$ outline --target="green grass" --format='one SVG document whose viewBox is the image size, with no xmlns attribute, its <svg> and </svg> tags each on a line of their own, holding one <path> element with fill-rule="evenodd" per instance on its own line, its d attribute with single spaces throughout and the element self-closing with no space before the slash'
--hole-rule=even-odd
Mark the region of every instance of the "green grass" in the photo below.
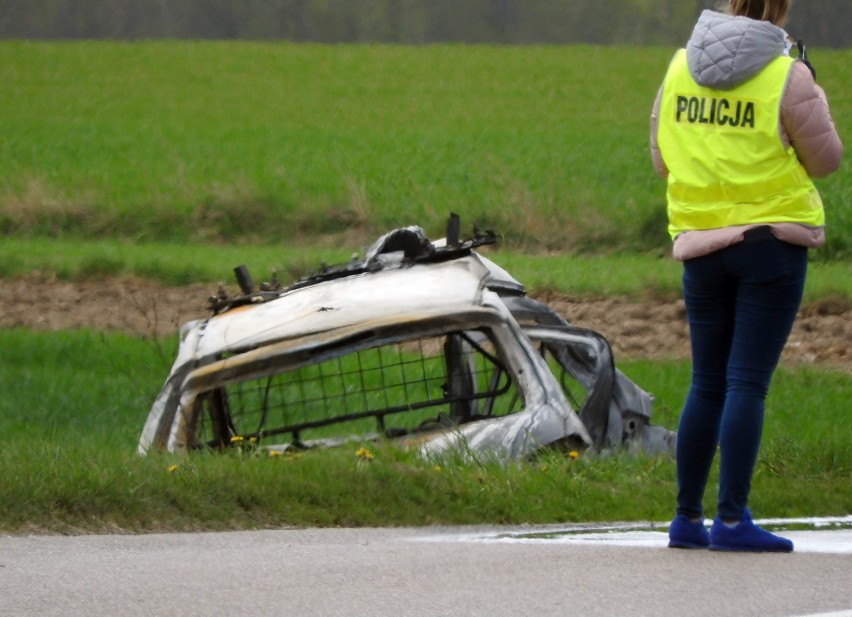
<svg viewBox="0 0 852 617">
<path fill-rule="evenodd" d="M 0 234 L 36 237 L 121 237 L 131 241 L 258 242 L 277 245 L 307 236 L 361 232 L 370 236 L 397 225 L 420 224 L 431 229 L 441 226 L 451 210 L 503 233 L 508 246 L 576 253 L 657 249 L 666 245 L 663 185 L 652 172 L 648 152 L 648 112 L 673 49 L 581 46 L 557 47 L 318 45 L 242 42 L 4 42 L 0 46 Z M 852 242 L 851 186 L 848 161 L 838 173 L 817 183 L 828 207 L 829 241 L 821 256 L 847 256 Z M 851 50 L 819 50 L 820 76 L 841 135 L 852 135 Z"/>
<path fill-rule="evenodd" d="M 362 256 L 368 243 L 346 245 L 318 237 L 312 245 L 299 242 L 277 246 L 134 243 L 115 239 L 91 240 L 32 238 L 6 238 L 0 244 L 0 277 L 9 278 L 29 276 L 67 280 L 96 279 L 115 276 L 137 276 L 152 279 L 168 285 L 209 284 L 211 293 L 219 281 L 236 291 L 233 268 L 245 263 L 256 282 L 270 280 L 273 274 L 285 285 L 317 270 L 322 263 L 335 264 L 346 262 L 354 252 Z M 533 293 L 555 292 L 579 298 L 620 296 L 674 298 L 679 296 L 682 265 L 661 253 L 618 253 L 607 255 L 527 254 L 507 249 L 498 244 L 497 248 L 484 246 L 480 252 L 507 270 Z M 846 260 L 826 261 L 814 259 L 809 268 L 804 300 L 805 304 L 831 297 L 852 301 L 852 263 Z M 443 235 L 443 228 L 425 229 L 432 239 Z"/>
<path fill-rule="evenodd" d="M 88 332 L 40 333 L 0 330 L 0 385 L 5 393 L 0 403 L 0 530 L 7 533 L 45 532 L 71 533 L 270 528 L 285 526 L 350 526 L 498 523 L 545 523 L 606 520 L 668 520 L 674 496 L 674 464 L 668 457 L 620 456 L 571 458 L 552 452 L 516 465 L 424 461 L 392 444 L 367 444 L 372 460 L 356 454 L 360 444 L 290 456 L 273 457 L 247 448 L 224 455 L 205 454 L 137 456 L 133 451 L 144 419 L 168 367 L 155 342 Z M 852 512 L 852 500 L 848 488 L 852 466 L 852 431 L 846 413 L 850 375 L 807 368 L 781 367 L 768 401 L 766 431 L 754 483 L 752 508 L 762 516 L 837 515 Z M 656 396 L 654 422 L 674 429 L 689 377 L 687 362 L 640 362 L 621 364 L 623 372 Z M 707 508 L 712 511 L 712 488 L 708 493 Z"/>
</svg>

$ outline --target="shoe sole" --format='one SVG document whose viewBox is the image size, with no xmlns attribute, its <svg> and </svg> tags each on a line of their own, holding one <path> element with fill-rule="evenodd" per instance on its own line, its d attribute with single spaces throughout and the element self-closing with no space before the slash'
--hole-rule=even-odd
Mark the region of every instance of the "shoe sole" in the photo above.
<svg viewBox="0 0 852 617">
<path fill-rule="evenodd" d="M 793 552 L 793 548 L 748 548 L 735 546 L 715 545 L 711 544 L 708 548 L 712 551 L 727 552 L 749 552 L 756 553 L 760 552 L 775 553 L 789 553 Z"/>
<path fill-rule="evenodd" d="M 700 544 L 688 542 L 678 541 L 670 541 L 668 545 L 669 548 L 692 549 L 707 549 L 708 545 L 704 544 Z"/>
</svg>

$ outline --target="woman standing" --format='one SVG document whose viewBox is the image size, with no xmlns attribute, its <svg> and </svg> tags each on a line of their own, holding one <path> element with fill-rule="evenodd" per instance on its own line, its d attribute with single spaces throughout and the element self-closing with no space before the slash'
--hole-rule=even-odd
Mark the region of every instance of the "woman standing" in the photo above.
<svg viewBox="0 0 852 617">
<path fill-rule="evenodd" d="M 810 64 L 789 57 L 790 41 L 783 29 L 789 7 L 788 0 L 728 0 L 725 12 L 703 11 L 686 47 L 674 55 L 651 114 L 651 155 L 656 171 L 667 180 L 667 208 L 674 257 L 684 263 L 683 288 L 692 348 L 692 381 L 679 422 L 676 456 L 678 493 L 676 515 L 669 528 L 670 547 L 739 551 L 792 552 L 793 543 L 753 524 L 747 504 L 762 431 L 764 403 L 772 376 L 796 316 L 803 292 L 808 250 L 824 244 L 824 204 L 810 179 L 830 175 L 839 165 L 843 149 L 832 120 L 823 90 L 815 83 Z M 720 452 L 717 512 L 709 534 L 704 526 L 702 500 L 717 446 Z"/>
</svg>

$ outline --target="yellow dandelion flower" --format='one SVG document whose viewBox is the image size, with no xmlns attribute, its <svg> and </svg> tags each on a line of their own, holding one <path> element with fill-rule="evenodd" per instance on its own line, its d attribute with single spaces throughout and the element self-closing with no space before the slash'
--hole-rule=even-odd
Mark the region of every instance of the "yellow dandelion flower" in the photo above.
<svg viewBox="0 0 852 617">
<path fill-rule="evenodd" d="M 579 458 L 580 455 L 578 451 L 574 450 L 568 452 L 567 456 L 571 459 L 575 459 Z"/>
<path fill-rule="evenodd" d="M 356 457 L 369 461 L 373 461 L 374 457 L 373 453 L 369 450 L 361 446 L 356 452 Z"/>
<path fill-rule="evenodd" d="M 253 444 L 257 442 L 257 438 L 255 437 L 251 437 L 250 439 L 249 437 L 249 442 Z"/>
<path fill-rule="evenodd" d="M 173 473 L 178 469 L 178 465 L 177 464 L 173 464 L 167 468 L 167 472 L 171 474 L 172 473 Z"/>
<path fill-rule="evenodd" d="M 269 456 L 272 457 L 277 457 L 282 456 L 282 452 L 278 450 L 270 450 L 269 452 Z"/>
<path fill-rule="evenodd" d="M 230 443 L 235 444 L 241 443 L 244 441 L 244 437 L 243 437 L 239 435 L 235 435 L 230 438 Z"/>
</svg>

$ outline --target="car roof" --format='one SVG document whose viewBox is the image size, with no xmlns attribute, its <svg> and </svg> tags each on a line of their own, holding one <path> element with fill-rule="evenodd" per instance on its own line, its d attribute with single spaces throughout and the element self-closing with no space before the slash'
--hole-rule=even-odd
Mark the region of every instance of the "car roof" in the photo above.
<svg viewBox="0 0 852 617">
<path fill-rule="evenodd" d="M 475 253 L 439 263 L 418 263 L 356 274 L 282 292 L 275 299 L 241 305 L 207 319 L 196 353 L 201 356 L 211 353 L 235 352 L 286 339 L 308 336 L 358 324 L 419 313 L 444 311 L 450 313 L 481 304 L 483 292 L 490 278 L 491 270 Z"/>
</svg>

